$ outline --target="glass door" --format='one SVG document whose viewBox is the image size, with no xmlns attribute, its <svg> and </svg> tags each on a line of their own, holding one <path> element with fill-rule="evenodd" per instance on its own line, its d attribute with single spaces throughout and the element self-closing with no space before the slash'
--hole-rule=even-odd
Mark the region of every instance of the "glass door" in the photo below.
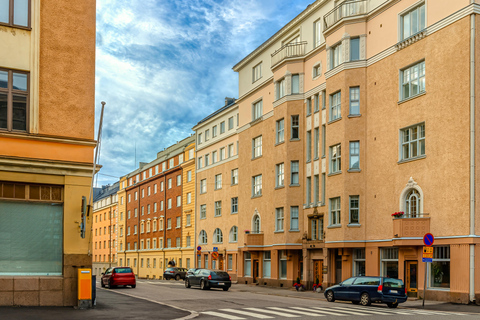
<svg viewBox="0 0 480 320">
<path fill-rule="evenodd" d="M 406 264 L 406 275 L 405 279 L 406 279 L 405 283 L 407 291 L 407 295 L 410 297 L 415 297 L 417 296 L 418 286 L 418 262 L 416 261 L 407 261 Z"/>
</svg>

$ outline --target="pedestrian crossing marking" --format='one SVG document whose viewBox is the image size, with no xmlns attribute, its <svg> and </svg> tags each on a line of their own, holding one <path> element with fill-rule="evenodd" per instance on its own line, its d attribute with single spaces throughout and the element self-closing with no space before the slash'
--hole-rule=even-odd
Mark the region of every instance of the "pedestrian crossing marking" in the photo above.
<svg viewBox="0 0 480 320">
<path fill-rule="evenodd" d="M 357 311 L 345 310 L 344 308 L 338 307 L 330 307 L 327 309 L 333 309 L 339 312 L 340 312 L 352 315 L 357 315 L 361 316 L 370 315 L 369 313 L 365 314 L 362 310 L 362 312 Z M 315 309 L 320 309 L 317 307 L 315 307 Z"/>
<path fill-rule="evenodd" d="M 272 316 L 262 315 L 263 314 L 258 314 L 251 312 L 245 311 L 238 309 L 220 309 L 220 311 L 223 311 L 245 315 L 252 317 L 264 319 L 269 319 L 273 318 Z"/>
<path fill-rule="evenodd" d="M 288 309 L 279 307 L 267 307 L 270 309 L 285 311 L 292 312 L 290 313 L 295 313 L 309 316 L 314 317 L 318 317 L 325 316 L 325 315 L 317 313 L 303 311 L 295 310 Z"/>
<path fill-rule="evenodd" d="M 253 311 L 261 312 L 265 313 L 272 314 L 285 317 L 300 317 L 300 315 L 295 315 L 281 312 L 277 311 L 262 309 L 258 308 L 254 308 L 250 307 L 252 308 L 243 308 L 245 309 Z"/>
<path fill-rule="evenodd" d="M 342 316 L 348 316 L 345 314 L 340 314 L 337 312 L 323 310 L 319 310 L 324 308 L 314 308 L 316 309 L 315 312 L 329 314 L 327 315 Z M 310 311 L 310 309 L 302 307 L 292 307 L 292 309 L 304 310 L 305 311 Z"/>
<path fill-rule="evenodd" d="M 244 318 L 235 316 L 221 313 L 212 311 L 208 311 L 204 312 L 200 312 L 203 314 L 214 316 L 226 319 L 237 320 L 241 320 L 246 318 Z"/>
</svg>

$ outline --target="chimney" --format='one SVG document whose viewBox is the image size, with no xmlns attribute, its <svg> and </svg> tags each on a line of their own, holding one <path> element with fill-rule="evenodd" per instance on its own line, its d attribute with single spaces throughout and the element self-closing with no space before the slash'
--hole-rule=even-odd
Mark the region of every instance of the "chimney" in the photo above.
<svg viewBox="0 0 480 320">
<path fill-rule="evenodd" d="M 235 102 L 236 99 L 234 98 L 225 97 L 225 106 L 229 105 Z"/>
</svg>

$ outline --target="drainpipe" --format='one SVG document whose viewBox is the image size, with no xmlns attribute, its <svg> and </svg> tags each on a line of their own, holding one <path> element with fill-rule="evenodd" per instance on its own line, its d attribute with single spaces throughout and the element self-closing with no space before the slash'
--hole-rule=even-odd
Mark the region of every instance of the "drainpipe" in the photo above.
<svg viewBox="0 0 480 320">
<path fill-rule="evenodd" d="M 470 42 L 470 235 L 473 239 L 475 235 L 475 156 L 475 118 L 476 114 L 475 105 L 475 57 L 476 23 L 475 14 L 470 15 L 470 27 L 471 31 Z M 470 250 L 470 262 L 469 289 L 469 302 L 475 302 L 475 244 L 470 244 L 469 248 Z M 473 7 L 474 5 L 474 0 L 469 1 Z"/>
</svg>

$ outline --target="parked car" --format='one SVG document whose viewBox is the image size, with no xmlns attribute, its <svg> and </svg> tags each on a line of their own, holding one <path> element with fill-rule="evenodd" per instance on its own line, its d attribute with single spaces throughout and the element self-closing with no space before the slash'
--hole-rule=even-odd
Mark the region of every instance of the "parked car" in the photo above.
<svg viewBox="0 0 480 320">
<path fill-rule="evenodd" d="M 192 269 L 188 269 L 186 276 L 193 274 L 194 274 L 195 271 L 199 269 L 197 268 L 190 268 Z"/>
<path fill-rule="evenodd" d="M 201 269 L 197 269 L 194 273 L 187 276 L 185 280 L 185 287 L 189 288 L 192 286 L 199 286 L 201 290 L 206 290 L 212 288 L 221 288 L 225 291 L 228 291 L 231 286 L 231 279 L 230 275 L 226 272 L 217 270 Z"/>
<path fill-rule="evenodd" d="M 130 286 L 135 289 L 136 285 L 136 279 L 134 273 L 130 267 L 111 267 L 106 270 L 105 273 L 102 273 L 101 282 L 101 287 L 108 286 L 110 289 L 120 285 L 125 286 Z"/>
<path fill-rule="evenodd" d="M 362 276 L 360 277 L 353 277 L 346 280 L 337 285 L 332 286 L 326 289 L 324 294 L 328 302 L 333 302 L 336 300 L 341 300 L 352 301 L 352 303 L 367 306 L 372 303 L 386 303 L 389 308 L 396 308 L 399 303 L 404 303 L 407 299 L 406 289 L 402 280 L 385 277 L 374 277 Z"/>
<path fill-rule="evenodd" d="M 185 279 L 187 271 L 187 269 L 186 268 L 172 267 L 168 267 L 164 272 L 163 278 L 166 280 L 174 279 L 176 280 Z"/>
</svg>

